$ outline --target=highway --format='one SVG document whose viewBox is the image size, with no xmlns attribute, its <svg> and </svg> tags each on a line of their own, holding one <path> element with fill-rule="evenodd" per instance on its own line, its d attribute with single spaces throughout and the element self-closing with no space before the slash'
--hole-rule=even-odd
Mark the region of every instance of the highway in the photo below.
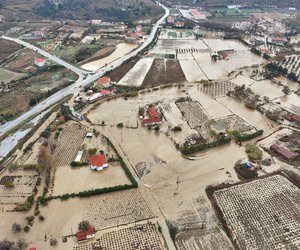
<svg viewBox="0 0 300 250">
<path fill-rule="evenodd" d="M 148 38 L 141 46 L 120 58 L 110 63 L 98 70 L 94 72 L 88 72 L 84 70 L 80 69 L 41 49 L 19 39 L 5 36 L 0 37 L 7 40 L 13 41 L 33 50 L 47 58 L 69 69 L 78 75 L 79 79 L 73 84 L 57 92 L 46 99 L 39 103 L 28 111 L 20 116 L 14 120 L 6 123 L 0 126 L 0 136 L 1 136 L 29 118 L 34 115 L 49 107 L 63 98 L 70 94 L 74 94 L 78 93 L 81 87 L 89 84 L 95 81 L 104 75 L 108 72 L 120 66 L 127 60 L 134 57 L 151 43 L 155 37 L 155 35 L 160 25 L 169 14 L 170 13 L 169 9 L 162 4 L 158 3 L 165 11 L 165 15 L 155 23 L 150 34 Z"/>
</svg>

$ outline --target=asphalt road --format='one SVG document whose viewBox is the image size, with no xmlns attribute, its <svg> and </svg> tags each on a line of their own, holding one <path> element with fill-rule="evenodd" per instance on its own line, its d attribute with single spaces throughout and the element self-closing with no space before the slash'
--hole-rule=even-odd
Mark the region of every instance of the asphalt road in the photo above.
<svg viewBox="0 0 300 250">
<path fill-rule="evenodd" d="M 165 11 L 165 15 L 155 23 L 152 29 L 151 33 L 148 38 L 141 46 L 120 58 L 112 62 L 98 70 L 94 72 L 88 72 L 84 70 L 78 68 L 70 64 L 51 54 L 40 49 L 39 48 L 19 39 L 5 36 L 0 37 L 7 40 L 13 41 L 22 45 L 37 52 L 47 58 L 69 69 L 78 75 L 79 79 L 73 84 L 57 92 L 35 106 L 25 113 L 20 116 L 14 120 L 6 123 L 0 126 L 0 136 L 9 131 L 32 116 L 51 106 L 53 104 L 57 102 L 70 94 L 74 94 L 78 93 L 81 87 L 89 84 L 95 81 L 104 75 L 109 71 L 113 70 L 121 65 L 127 60 L 135 56 L 152 42 L 159 27 L 159 26 L 163 21 L 169 14 L 170 12 L 168 8 L 161 4 L 159 4 Z"/>
</svg>

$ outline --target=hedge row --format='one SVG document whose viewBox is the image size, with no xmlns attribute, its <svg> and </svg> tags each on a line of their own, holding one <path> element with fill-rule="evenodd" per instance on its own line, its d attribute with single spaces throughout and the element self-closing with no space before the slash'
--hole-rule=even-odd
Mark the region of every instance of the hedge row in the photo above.
<svg viewBox="0 0 300 250">
<path fill-rule="evenodd" d="M 104 194 L 113 192 L 118 191 L 125 190 L 133 188 L 137 187 L 136 186 L 132 184 L 128 185 L 129 184 L 123 184 L 125 185 L 120 185 L 112 187 L 107 187 L 103 188 L 95 189 L 84 191 L 77 193 L 73 193 L 69 194 L 69 193 L 61 195 L 55 196 L 47 196 L 49 197 L 41 196 L 38 199 L 38 200 L 42 205 L 46 205 L 48 201 L 50 201 L 56 199 L 66 200 L 70 198 L 79 197 L 88 197 L 96 195 Z"/>
<path fill-rule="evenodd" d="M 239 41 L 244 44 L 244 45 L 249 46 L 249 43 L 242 38 L 241 36 L 235 35 L 226 35 L 222 38 L 225 40 L 234 39 Z"/>
<path fill-rule="evenodd" d="M 237 141 L 240 142 L 241 142 L 253 139 L 254 138 L 262 135 L 264 131 L 263 130 L 259 130 L 251 134 L 248 134 L 242 135 L 238 133 L 235 133 L 233 134 Z"/>
<path fill-rule="evenodd" d="M 136 181 L 128 167 L 122 158 L 113 144 L 107 137 L 105 137 L 108 143 L 112 148 L 116 154 L 119 162 L 120 162 L 121 166 L 123 169 L 128 178 L 131 182 L 133 186 L 138 187 L 138 185 L 137 181 Z"/>
<path fill-rule="evenodd" d="M 194 153 L 205 150 L 211 148 L 223 145 L 230 143 L 231 140 L 230 137 L 221 137 L 221 138 L 215 141 L 209 143 L 193 145 L 185 148 L 181 149 L 181 153 L 185 155 L 193 154 Z"/>
<path fill-rule="evenodd" d="M 37 199 L 42 205 L 46 205 L 48 201 L 55 199 L 68 200 L 66 199 L 77 197 L 86 197 L 103 194 L 118 191 L 125 190 L 138 187 L 138 183 L 137 182 L 131 173 L 129 169 L 124 161 L 118 152 L 115 147 L 107 137 L 105 137 L 108 143 L 112 148 L 115 152 L 122 167 L 126 175 L 131 182 L 131 184 L 118 185 L 113 187 L 108 187 L 84 191 L 77 193 L 66 194 L 55 196 L 47 196 L 49 197 L 41 196 Z M 88 165 L 90 163 L 86 162 L 74 162 L 74 160 L 71 164 L 72 167 Z"/>
<path fill-rule="evenodd" d="M 89 165 L 89 162 L 84 162 L 86 161 L 80 162 L 72 161 L 70 165 L 72 166 L 70 167 L 76 167 L 85 166 Z"/>
</svg>

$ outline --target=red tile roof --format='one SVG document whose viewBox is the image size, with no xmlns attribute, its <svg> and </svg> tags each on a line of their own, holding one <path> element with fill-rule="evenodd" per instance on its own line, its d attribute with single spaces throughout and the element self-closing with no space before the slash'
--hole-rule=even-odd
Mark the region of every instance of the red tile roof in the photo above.
<svg viewBox="0 0 300 250">
<path fill-rule="evenodd" d="M 78 232 L 77 231 L 76 236 L 78 241 L 82 241 L 87 239 L 87 236 L 94 234 L 95 234 L 96 231 L 94 226 L 90 226 L 87 230 L 88 231 Z"/>
<path fill-rule="evenodd" d="M 43 62 L 46 60 L 42 58 L 35 58 L 35 61 L 36 63 Z"/>
<path fill-rule="evenodd" d="M 293 114 L 291 118 L 295 121 L 300 122 L 300 116 L 294 114 L 294 116 Z"/>
<path fill-rule="evenodd" d="M 90 159 L 90 163 L 92 166 L 96 166 L 99 167 L 105 164 L 107 164 L 107 161 L 105 155 L 93 155 L 95 156 L 91 156 Z"/>
<path fill-rule="evenodd" d="M 31 248 L 28 249 L 30 250 L 36 250 L 36 248 L 35 247 L 31 247 Z"/>
<path fill-rule="evenodd" d="M 272 151 L 273 150 L 288 160 L 291 160 L 297 156 L 298 156 L 298 154 L 291 151 L 284 147 L 282 147 L 276 144 L 273 144 L 271 147 Z"/>
<path fill-rule="evenodd" d="M 77 241 L 82 241 L 87 239 L 87 237 L 86 232 L 77 232 L 76 235 Z"/>
<path fill-rule="evenodd" d="M 158 113 L 154 107 L 149 107 L 147 111 L 151 119 L 153 119 L 160 118 L 160 114 Z"/>
<path fill-rule="evenodd" d="M 106 84 L 110 82 L 110 78 L 108 77 L 103 77 L 99 79 L 98 82 L 98 83 L 102 84 Z"/>
</svg>

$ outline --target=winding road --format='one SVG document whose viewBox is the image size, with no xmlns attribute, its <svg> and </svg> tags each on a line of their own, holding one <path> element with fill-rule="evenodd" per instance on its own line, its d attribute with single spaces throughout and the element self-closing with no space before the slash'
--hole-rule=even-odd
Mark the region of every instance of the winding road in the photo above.
<svg viewBox="0 0 300 250">
<path fill-rule="evenodd" d="M 148 38 L 141 46 L 120 58 L 93 72 L 89 72 L 78 68 L 51 54 L 31 44 L 17 38 L 13 38 L 5 36 L 1 36 L 1 38 L 15 42 L 35 51 L 40 54 L 52 61 L 56 62 L 58 64 L 62 65 L 75 73 L 79 76 L 78 80 L 73 84 L 57 92 L 41 102 L 14 120 L 6 123 L 0 126 L 0 137 L 6 133 L 14 128 L 19 124 L 25 121 L 32 116 L 44 110 L 52 105 L 70 94 L 75 94 L 79 92 L 82 86 L 85 86 L 95 81 L 104 75 L 108 72 L 120 66 L 127 60 L 135 56 L 144 49 L 155 39 L 155 35 L 160 25 L 169 14 L 170 10 L 162 4 L 158 3 L 165 11 L 164 16 L 155 23 L 150 34 Z"/>
</svg>

